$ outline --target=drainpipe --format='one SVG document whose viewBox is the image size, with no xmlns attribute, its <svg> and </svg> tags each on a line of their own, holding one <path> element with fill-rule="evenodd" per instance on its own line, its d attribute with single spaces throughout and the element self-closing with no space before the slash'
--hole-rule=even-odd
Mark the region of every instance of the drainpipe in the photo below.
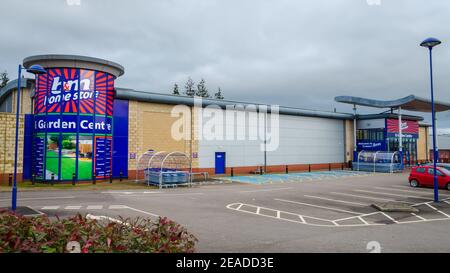
<svg viewBox="0 0 450 273">
<path fill-rule="evenodd" d="M 428 164 L 429 158 L 429 149 L 428 145 L 429 137 L 429 127 L 426 127 L 425 138 L 426 136 L 426 144 L 425 142 L 426 150 L 426 161 Z"/>
<path fill-rule="evenodd" d="M 357 112 L 356 105 L 355 103 L 353 107 L 354 117 L 353 127 L 354 141 L 354 149 L 353 158 L 353 162 L 356 161 L 357 157 L 357 128 L 356 121 L 357 123 L 356 114 Z"/>
<path fill-rule="evenodd" d="M 267 173 L 267 115 L 268 107 L 266 107 L 264 114 L 264 173 Z"/>
<path fill-rule="evenodd" d="M 402 140 L 402 120 L 401 107 L 399 107 L 398 110 L 398 115 L 399 133 L 399 151 L 401 158 L 401 163 L 403 166 L 403 157 Z"/>
</svg>

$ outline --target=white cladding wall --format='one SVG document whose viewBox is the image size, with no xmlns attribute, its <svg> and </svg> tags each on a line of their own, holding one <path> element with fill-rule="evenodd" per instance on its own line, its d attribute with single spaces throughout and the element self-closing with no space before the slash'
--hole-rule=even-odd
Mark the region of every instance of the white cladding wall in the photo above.
<svg viewBox="0 0 450 273">
<path fill-rule="evenodd" d="M 358 120 L 357 123 L 357 129 L 375 129 L 386 128 L 385 120 L 384 118 L 382 119 L 376 119 L 362 120 Z"/>
<path fill-rule="evenodd" d="M 304 164 L 335 163 L 344 161 L 345 148 L 344 145 L 344 122 L 340 120 L 321 118 L 281 115 L 280 118 L 280 143 L 277 150 L 272 152 L 267 152 L 267 165 Z"/>
<path fill-rule="evenodd" d="M 344 162 L 344 124 L 342 120 L 284 115 L 279 115 L 279 143 L 276 150 L 267 152 L 267 165 L 304 164 L 309 163 L 313 164 L 339 162 Z M 203 124 L 203 137 L 198 143 L 199 168 L 215 168 L 215 152 L 226 152 L 226 167 L 251 166 L 264 165 L 264 140 L 263 117 L 257 122 L 249 116 L 257 114 L 241 110 L 237 116 L 241 122 L 245 119 L 245 124 L 239 124 L 230 117 L 237 111 L 223 111 L 223 119 L 217 118 L 223 122 L 218 126 L 223 128 L 223 139 L 212 139 L 211 130 L 211 109 L 203 109 L 203 115 L 201 124 Z M 249 140 L 249 131 L 258 131 L 258 124 L 261 124 L 261 132 L 256 140 Z M 271 130 L 271 117 L 267 114 L 267 130 L 272 137 L 276 137 L 276 133 Z M 226 134 L 230 132 L 231 127 L 234 131 L 230 135 L 245 137 L 244 140 L 226 139 Z M 243 129 L 245 133 L 235 133 Z M 273 141 L 269 138 L 268 142 Z"/>
</svg>

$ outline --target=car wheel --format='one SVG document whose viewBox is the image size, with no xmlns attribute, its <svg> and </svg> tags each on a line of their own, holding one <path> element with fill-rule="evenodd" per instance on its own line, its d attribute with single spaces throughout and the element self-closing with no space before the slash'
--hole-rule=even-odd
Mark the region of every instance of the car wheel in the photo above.
<svg viewBox="0 0 450 273">
<path fill-rule="evenodd" d="M 419 185 L 418 181 L 414 179 L 410 181 L 410 186 L 413 187 L 418 187 Z"/>
<path fill-rule="evenodd" d="M 450 190 L 450 184 L 449 182 L 446 186 L 447 190 Z"/>
</svg>

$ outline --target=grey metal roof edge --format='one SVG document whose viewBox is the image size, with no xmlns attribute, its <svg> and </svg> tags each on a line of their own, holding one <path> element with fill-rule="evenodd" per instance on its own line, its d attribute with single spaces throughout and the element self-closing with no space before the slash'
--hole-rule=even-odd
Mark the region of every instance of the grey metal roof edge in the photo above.
<svg viewBox="0 0 450 273">
<path fill-rule="evenodd" d="M 412 95 L 410 95 L 403 98 L 398 99 L 394 100 L 385 100 L 387 101 L 364 98 L 352 96 L 339 96 L 335 97 L 335 101 L 343 103 L 353 104 L 371 107 L 382 108 L 387 108 L 398 107 L 398 106 L 409 102 L 414 100 L 416 96 Z"/>
<path fill-rule="evenodd" d="M 413 95 L 410 95 L 399 99 L 391 100 L 378 100 L 359 97 L 351 96 L 339 96 L 335 97 L 335 101 L 343 103 L 352 104 L 371 107 L 382 108 L 396 108 L 403 105 L 415 100 L 427 103 L 432 103 L 429 99 L 424 98 Z M 438 104 L 450 108 L 450 104 L 434 100 L 435 104 Z"/>
<path fill-rule="evenodd" d="M 194 106 L 194 99 L 195 98 L 181 95 L 175 95 L 151 92 L 137 91 L 133 89 L 123 88 L 116 88 L 116 98 L 121 99 L 142 101 L 149 102 L 153 102 L 171 104 L 182 104 L 190 106 Z M 335 112 L 331 112 L 315 110 L 290 107 L 279 106 L 279 113 L 282 114 L 299 116 L 318 117 L 336 119 L 353 119 L 354 115 L 352 114 Z M 227 100 L 209 99 L 202 98 L 202 106 L 205 107 L 211 105 L 216 105 L 223 109 L 224 109 L 228 106 L 235 105 L 240 105 L 244 106 L 249 105 L 262 106 L 260 105 L 270 106 L 265 104 L 244 102 Z M 270 107 L 268 107 L 268 112 L 270 112 Z"/>
<path fill-rule="evenodd" d="M 398 115 L 394 113 L 379 113 L 377 114 L 358 114 L 356 115 L 357 119 L 361 120 L 385 118 L 392 118 L 397 119 L 398 117 Z M 425 119 L 424 118 L 420 116 L 416 116 L 407 114 L 402 114 L 402 119 L 405 120 L 423 121 Z"/>
<path fill-rule="evenodd" d="M 419 122 L 419 126 L 427 127 L 431 127 L 432 125 L 430 123 L 426 122 Z"/>
<path fill-rule="evenodd" d="M 103 66 L 110 67 L 119 71 L 118 76 L 124 75 L 125 70 L 123 66 L 115 62 L 104 59 L 93 57 L 79 55 L 61 54 L 44 54 L 42 55 L 35 55 L 27 57 L 23 61 L 24 67 L 28 67 L 33 63 L 38 63 L 44 61 L 59 61 L 57 60 L 66 61 L 71 61 L 78 62 L 80 61 L 90 63 L 98 64 Z"/>
<path fill-rule="evenodd" d="M 0 102 L 1 104 L 12 91 L 17 89 L 18 81 L 18 79 L 13 79 L 15 80 L 10 80 L 7 84 L 7 85 L 0 89 Z M 30 86 L 34 81 L 33 79 L 27 78 L 22 78 L 21 83 L 21 88 L 26 88 Z"/>
</svg>

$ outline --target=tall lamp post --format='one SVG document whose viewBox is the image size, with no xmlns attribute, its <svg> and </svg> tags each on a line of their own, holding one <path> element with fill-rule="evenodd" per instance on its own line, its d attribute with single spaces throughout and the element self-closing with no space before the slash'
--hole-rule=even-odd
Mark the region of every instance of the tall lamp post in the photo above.
<svg viewBox="0 0 450 273">
<path fill-rule="evenodd" d="M 19 126 L 20 99 L 21 91 L 21 75 L 24 68 L 19 63 L 18 70 L 18 81 L 16 101 L 16 118 L 15 139 L 15 143 L 14 166 L 14 182 L 12 192 L 12 210 L 16 212 L 17 204 L 17 174 L 18 148 Z M 46 70 L 40 65 L 35 64 L 25 70 L 28 72 L 36 75 L 39 74 L 46 74 Z"/>
<path fill-rule="evenodd" d="M 434 100 L 433 85 L 433 81 L 432 58 L 432 48 L 437 45 L 441 44 L 441 41 L 435 38 L 428 38 L 421 43 L 420 46 L 429 48 L 429 54 L 430 76 L 431 95 L 432 111 L 432 120 L 433 142 L 433 150 L 434 180 L 434 201 L 439 203 L 438 183 L 436 165 L 438 158 L 436 146 L 436 126 L 435 107 Z"/>
</svg>

